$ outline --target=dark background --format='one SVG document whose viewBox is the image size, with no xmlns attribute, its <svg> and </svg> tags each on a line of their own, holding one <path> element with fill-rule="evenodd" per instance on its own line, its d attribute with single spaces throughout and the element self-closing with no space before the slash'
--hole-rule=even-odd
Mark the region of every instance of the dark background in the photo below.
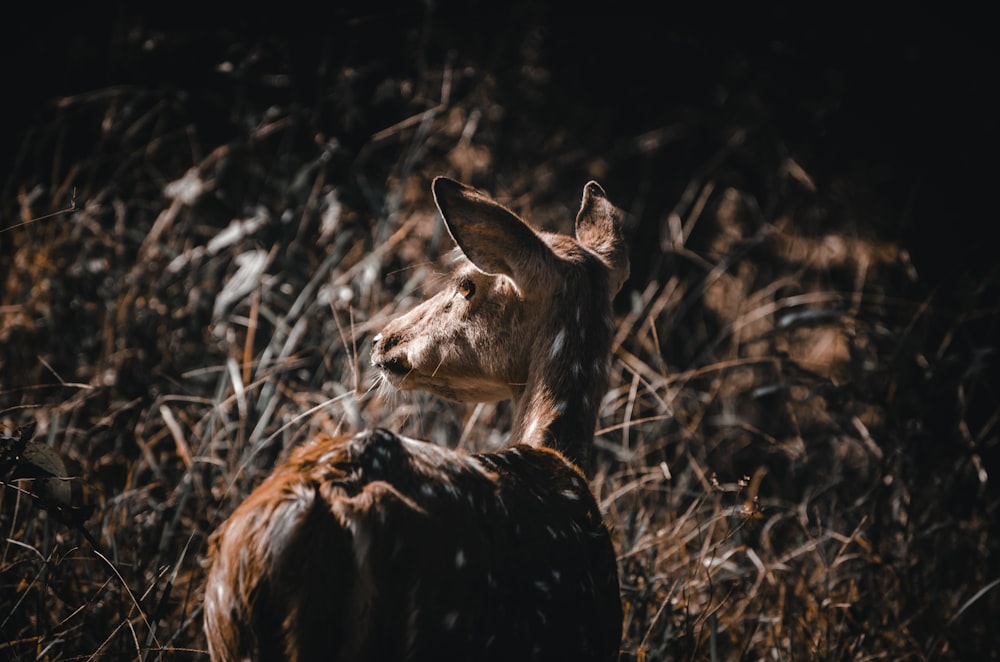
<svg viewBox="0 0 1000 662">
<path fill-rule="evenodd" d="M 622 538 L 621 572 L 632 617 L 626 648 L 695 657 L 715 634 L 709 610 L 733 636 L 721 657 L 736 660 L 766 640 L 770 625 L 797 626 L 788 649 L 809 658 L 824 635 L 829 653 L 995 660 L 997 524 L 996 346 L 1000 279 L 993 248 L 997 140 L 996 41 L 986 12 L 866 12 L 824 8 L 661 6 L 657 14 L 561 12 L 552 4 L 518 3 L 282 4 L 276 6 L 108 3 L 57 7 L 35 2 L 4 23 L 5 102 L 0 134 L 0 229 L 63 208 L 73 186 L 83 211 L 1 234 L 0 412 L 11 425 L 34 417 L 50 423 L 48 440 L 103 497 L 104 537 L 135 557 L 127 578 L 133 587 L 155 585 L 166 645 L 199 646 L 198 596 L 204 540 L 235 503 L 231 475 L 260 412 L 233 416 L 209 463 L 188 470 L 169 443 L 158 407 L 167 397 L 189 427 L 210 417 L 212 391 L 201 370 L 245 357 L 241 341 L 215 337 L 213 304 L 245 248 L 279 249 L 268 304 L 284 312 L 331 254 L 349 265 L 430 205 L 426 184 L 433 174 L 457 174 L 458 125 L 483 112 L 474 142 L 490 159 L 471 181 L 543 221 L 567 220 L 584 181 L 597 177 L 616 203 L 627 210 L 632 278 L 619 301 L 626 349 L 678 387 L 670 406 L 635 400 L 637 414 L 651 417 L 629 433 L 655 475 L 663 459 L 674 471 L 674 490 L 639 492 L 610 513 Z M 116 652 L 134 652 L 120 624 L 133 616 L 127 595 L 94 596 L 101 574 L 35 558 L 49 542 L 45 521 L 13 514 L 1 601 L 46 572 L 51 584 L 33 584 L 3 633 L 31 660 L 31 641 L 66 640 L 66 651 L 87 656 L 117 627 Z M 289 419 L 346 383 L 383 311 L 413 304 L 403 282 L 441 251 L 429 213 L 380 265 L 380 278 L 352 293 L 363 324 L 356 356 L 337 344 L 341 320 L 319 295 L 308 306 L 310 333 L 272 393 Z M 783 582 L 757 587 L 753 563 L 729 585 L 701 572 L 712 548 L 694 539 L 643 559 L 646 532 L 681 524 L 692 498 L 705 504 L 696 517 L 717 517 L 734 503 L 691 467 L 704 467 L 725 482 L 762 468 L 763 517 L 775 543 L 763 560 Z M 170 263 L 262 207 L 274 221 L 222 253 L 173 274 Z M 195 164 L 214 189 L 180 214 L 168 235 L 149 240 L 152 226 L 174 202 L 167 188 Z M 434 118 L 435 135 L 379 134 L 436 106 L 448 68 L 455 71 L 451 100 Z M 829 373 L 815 374 L 810 353 L 832 329 L 848 348 Z M 335 192 L 344 210 L 335 238 L 315 239 L 328 201 L 312 197 L 312 181 L 322 193 Z M 461 410 L 438 402 L 407 422 L 417 427 L 461 424 Z M 670 213 L 698 221 L 682 246 L 664 244 Z M 865 254 L 836 266 L 817 257 L 828 238 Z M 244 491 L 265 475 L 280 450 L 276 441 L 242 477 Z M 135 440 L 158 438 L 162 475 L 149 473 Z M 793 566 L 785 555 L 818 532 L 832 536 Z M 365 402 L 373 422 L 394 426 L 400 409 Z M 740 314 L 759 315 L 770 325 L 739 338 Z M 836 294 L 834 305 L 791 305 L 794 295 Z M 277 327 L 261 326 L 254 357 L 281 337 Z M 629 484 L 634 465 L 614 461 L 611 485 Z M 712 298 L 713 277 L 724 272 L 733 298 Z M 172 598 L 160 565 L 182 569 Z M 753 549 L 749 524 L 725 543 Z M 743 371 L 718 369 L 734 358 L 761 358 Z M 188 482 L 201 486 L 200 501 L 174 498 Z M 411 172 L 401 165 L 416 148 L 427 150 Z M 80 605 L 89 628 L 62 618 Z M 705 612 L 664 599 L 676 590 Z M 404 198 L 399 216 L 386 211 L 394 194 Z M 712 190 L 703 214 L 692 198 Z M 729 191 L 742 206 L 723 214 Z M 909 250 L 916 274 L 894 250 Z M 846 548 L 834 534 L 869 545 Z M 791 526 L 810 505 L 803 531 Z"/>
<path fill-rule="evenodd" d="M 113 85 L 162 86 L 186 91 L 200 130 L 226 136 L 241 96 L 231 78 L 213 74 L 209 64 L 253 43 L 268 43 L 268 54 L 292 70 L 288 85 L 270 90 L 275 102 L 318 103 L 330 88 L 339 63 L 412 70 L 438 61 L 450 51 L 496 76 L 497 96 L 516 111 L 506 119 L 507 131 L 522 138 L 520 117 L 530 117 L 539 140 L 560 129 L 596 154 L 619 155 L 612 177 L 648 185 L 647 221 L 653 222 L 677 197 L 680 178 L 670 176 L 710 156 L 737 126 L 772 135 L 788 152 L 780 155 L 766 142 L 745 149 L 748 180 L 774 160 L 790 155 L 812 175 L 818 187 L 874 211 L 865 215 L 873 231 L 909 246 L 922 276 L 935 280 L 991 262 L 989 242 L 995 220 L 992 190 L 997 145 L 996 46 L 983 11 L 909 9 L 892 13 L 784 7 L 664 7 L 659 14 L 560 12 L 545 3 L 414 3 L 410 5 L 286 5 L 268 8 L 167 3 L 140 9 L 125 2 L 57 7 L 36 3 L 8 25 L 4 42 L 7 96 L 2 143 L 4 191 L 9 196 L 18 186 L 7 174 L 32 125 L 43 124 L 53 99 Z M 628 158 L 629 142 L 647 131 L 675 128 L 671 146 L 645 158 Z M 353 138 L 360 144 L 390 119 L 374 113 L 356 119 Z M 549 74 L 543 83 L 526 82 L 525 68 L 534 64 Z"/>
</svg>

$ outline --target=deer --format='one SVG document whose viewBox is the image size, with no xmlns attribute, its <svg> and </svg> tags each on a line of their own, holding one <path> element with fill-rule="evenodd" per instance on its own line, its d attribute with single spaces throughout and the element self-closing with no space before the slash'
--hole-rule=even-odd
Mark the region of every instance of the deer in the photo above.
<svg viewBox="0 0 1000 662">
<path fill-rule="evenodd" d="M 580 464 L 590 457 L 600 402 L 609 387 L 613 326 L 612 300 L 628 276 L 629 263 L 621 226 L 622 215 L 595 181 L 586 183 L 573 236 L 539 230 L 482 191 L 440 176 L 431 185 L 435 204 L 458 250 L 448 284 L 413 310 L 389 322 L 372 340 L 371 360 L 380 380 L 399 390 L 423 390 L 457 403 L 512 399 L 510 437 L 502 451 L 475 453 L 406 437 L 381 427 L 341 437 L 319 436 L 296 447 L 210 537 L 204 603 L 204 628 L 211 660 L 404 660 L 618 660 L 623 620 L 616 554 L 610 532 Z"/>
</svg>

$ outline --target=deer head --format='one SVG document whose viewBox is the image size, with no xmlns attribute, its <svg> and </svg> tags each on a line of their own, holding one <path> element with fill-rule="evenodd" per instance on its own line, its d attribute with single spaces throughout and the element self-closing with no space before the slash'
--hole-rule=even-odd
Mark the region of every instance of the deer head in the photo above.
<svg viewBox="0 0 1000 662">
<path fill-rule="evenodd" d="M 596 182 L 587 183 L 576 219 L 576 238 L 535 230 L 513 212 L 476 189 L 439 176 L 433 183 L 434 199 L 460 254 L 444 290 L 390 324 L 373 340 L 372 361 L 387 382 L 400 389 L 428 391 L 453 401 L 477 402 L 513 398 L 515 411 L 511 442 L 537 446 L 557 445 L 579 456 L 592 439 L 598 403 L 607 389 L 612 326 L 611 301 L 629 274 L 628 258 L 619 225 L 620 214 Z"/>
</svg>

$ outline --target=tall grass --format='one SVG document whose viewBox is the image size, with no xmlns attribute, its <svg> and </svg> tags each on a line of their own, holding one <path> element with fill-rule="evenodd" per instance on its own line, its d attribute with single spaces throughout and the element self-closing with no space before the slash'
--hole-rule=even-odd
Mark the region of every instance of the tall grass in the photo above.
<svg viewBox="0 0 1000 662">
<path fill-rule="evenodd" d="M 10 659 L 205 659 L 199 607 L 206 537 L 292 446 L 318 433 L 338 434 L 378 425 L 443 444 L 481 450 L 502 446 L 511 419 L 507 403 L 455 406 L 424 395 L 377 394 L 367 358 L 371 338 L 385 322 L 439 287 L 451 244 L 432 208 L 428 181 L 443 173 L 486 188 L 542 228 L 569 232 L 584 174 L 600 174 L 612 200 L 628 210 L 644 209 L 647 192 L 613 173 L 635 154 L 587 155 L 578 136 L 562 137 L 526 168 L 495 169 L 523 158 L 500 128 L 504 113 L 490 75 L 447 61 L 412 78 L 386 79 L 369 101 L 351 96 L 347 81 L 314 107 L 242 97 L 223 131 L 209 130 L 188 96 L 161 89 L 110 88 L 56 101 L 46 122 L 31 129 L 3 201 L 0 236 L 0 419 L 4 432 L 0 501 L 0 651 Z M 592 484 L 616 538 L 626 612 L 623 660 L 754 659 L 996 659 L 998 497 L 990 467 L 997 457 L 998 396 L 989 375 L 998 324 L 997 272 L 956 292 L 928 288 L 900 245 L 866 233 L 865 212 L 830 197 L 789 157 L 766 173 L 768 203 L 737 177 L 741 148 L 733 142 L 670 181 L 681 193 L 666 217 L 631 217 L 635 271 L 619 298 L 612 384 L 599 420 L 600 467 Z M 16 480 L 18 426 L 31 422 L 34 438 L 63 459 L 76 491 L 72 511 L 45 501 L 32 480 Z M 390 122 L 360 141 L 349 118 L 388 96 Z"/>
</svg>

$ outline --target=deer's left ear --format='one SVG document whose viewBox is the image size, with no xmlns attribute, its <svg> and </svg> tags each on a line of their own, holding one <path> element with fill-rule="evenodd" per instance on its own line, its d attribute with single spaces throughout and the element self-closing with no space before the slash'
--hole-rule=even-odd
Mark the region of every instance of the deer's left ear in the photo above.
<svg viewBox="0 0 1000 662">
<path fill-rule="evenodd" d="M 550 262 L 551 250 L 521 218 L 479 190 L 444 177 L 437 177 L 432 185 L 435 201 L 451 235 L 460 249 L 473 264 L 485 273 L 507 275 L 516 283 L 527 282 L 538 277 Z"/>
<path fill-rule="evenodd" d="M 582 203 L 576 219 L 576 236 L 578 241 L 601 257 L 609 269 L 610 295 L 617 293 L 629 275 L 629 259 L 621 228 L 622 213 L 608 200 L 602 187 L 596 181 L 590 181 L 584 187 Z"/>
</svg>

